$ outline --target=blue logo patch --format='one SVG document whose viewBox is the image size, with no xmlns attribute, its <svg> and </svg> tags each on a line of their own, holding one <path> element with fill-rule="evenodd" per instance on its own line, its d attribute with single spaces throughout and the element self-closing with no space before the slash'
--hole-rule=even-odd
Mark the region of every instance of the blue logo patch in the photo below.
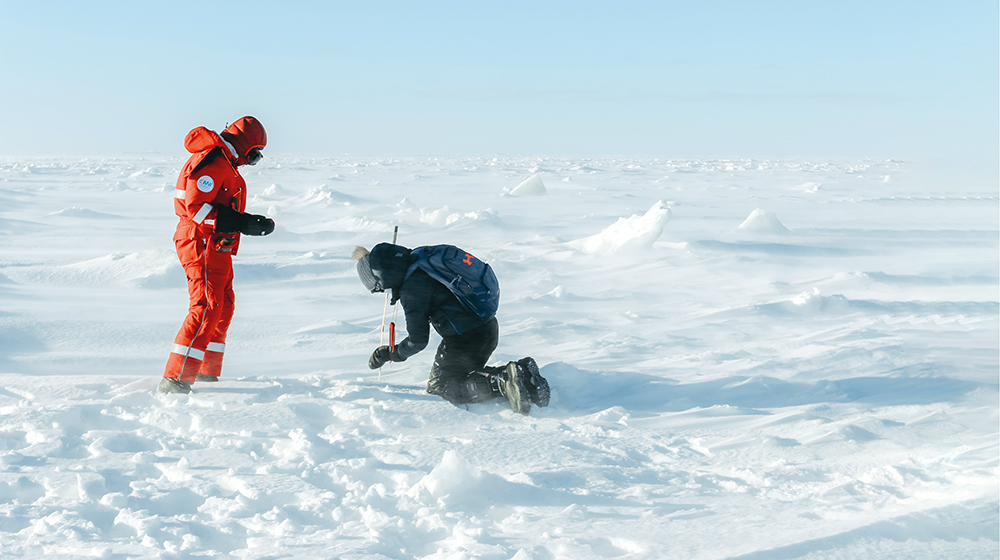
<svg viewBox="0 0 1000 560">
<path fill-rule="evenodd" d="M 199 190 L 206 193 L 211 192 L 214 188 L 214 180 L 209 176 L 203 176 L 198 179 L 197 184 Z"/>
</svg>

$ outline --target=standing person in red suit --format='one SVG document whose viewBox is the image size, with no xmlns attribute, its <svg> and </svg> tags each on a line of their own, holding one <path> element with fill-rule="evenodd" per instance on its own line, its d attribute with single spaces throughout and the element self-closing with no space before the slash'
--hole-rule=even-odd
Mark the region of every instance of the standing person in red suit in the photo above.
<svg viewBox="0 0 1000 560">
<path fill-rule="evenodd" d="M 258 120 L 247 115 L 233 123 L 220 134 L 201 126 L 191 130 L 185 138 L 185 148 L 192 154 L 180 172 L 175 191 L 174 206 L 179 221 L 173 238 L 178 256 L 186 274 L 189 294 L 189 311 L 176 337 L 158 391 L 165 393 L 189 393 L 194 381 L 219 381 L 227 333 L 234 311 L 232 256 L 237 253 L 241 234 L 257 236 L 268 235 L 274 230 L 274 222 L 264 216 L 244 213 L 246 202 L 246 184 L 238 169 L 242 165 L 255 165 L 263 157 L 261 151 L 266 145 L 266 132 Z"/>
</svg>

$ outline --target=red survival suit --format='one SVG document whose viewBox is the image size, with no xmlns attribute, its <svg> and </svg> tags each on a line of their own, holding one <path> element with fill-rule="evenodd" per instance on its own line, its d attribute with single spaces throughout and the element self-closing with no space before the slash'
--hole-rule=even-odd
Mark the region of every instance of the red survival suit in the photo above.
<svg viewBox="0 0 1000 560">
<path fill-rule="evenodd" d="M 177 335 L 165 369 L 164 377 L 193 384 L 199 373 L 216 378 L 220 377 L 227 333 L 234 311 L 232 256 L 238 252 L 240 232 L 224 233 L 217 230 L 218 206 L 226 206 L 242 215 L 246 204 L 246 183 L 236 168 L 246 163 L 250 150 L 266 146 L 266 132 L 254 117 L 244 117 L 231 125 L 220 135 L 204 127 L 192 129 L 185 138 L 185 148 L 193 154 L 182 169 L 176 184 L 174 206 L 179 221 L 173 238 L 178 256 L 186 274 L 189 294 L 189 311 Z"/>
</svg>

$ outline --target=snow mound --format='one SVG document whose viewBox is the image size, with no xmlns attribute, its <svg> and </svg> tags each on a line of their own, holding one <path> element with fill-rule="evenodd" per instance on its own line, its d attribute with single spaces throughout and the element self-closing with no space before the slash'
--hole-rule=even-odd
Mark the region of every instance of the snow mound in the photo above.
<svg viewBox="0 0 1000 560">
<path fill-rule="evenodd" d="M 293 332 L 296 334 L 356 334 L 370 331 L 371 329 L 340 320 L 331 320 L 301 328 Z"/>
<path fill-rule="evenodd" d="M 628 248 L 648 248 L 658 239 L 671 216 L 671 209 L 665 201 L 661 200 L 656 203 L 643 215 L 633 215 L 628 218 L 619 218 L 617 222 L 606 228 L 599 234 L 572 242 L 571 245 L 584 252 L 593 254 L 604 253 L 611 253 Z"/>
<path fill-rule="evenodd" d="M 138 274 L 129 278 L 124 281 L 125 285 L 143 289 L 167 289 L 184 287 L 186 282 L 185 273 L 178 260 L 174 259 L 167 263 L 151 264 L 151 267 L 144 270 Z"/>
<path fill-rule="evenodd" d="M 849 305 L 845 297 L 841 295 L 836 295 L 828 297 L 822 296 L 820 290 L 814 287 L 811 292 L 803 292 L 789 301 L 794 307 L 804 311 L 825 311 L 845 308 Z"/>
<path fill-rule="evenodd" d="M 419 210 L 418 206 L 408 197 L 404 197 L 404 198 L 394 206 L 402 212 L 411 212 Z"/>
<path fill-rule="evenodd" d="M 420 222 L 425 223 L 433 227 L 442 227 L 458 219 L 458 214 L 452 212 L 447 205 L 435 210 L 430 210 L 420 209 Z"/>
<path fill-rule="evenodd" d="M 481 222 L 496 223 L 500 221 L 495 214 L 491 210 L 478 211 L 463 213 L 453 212 L 447 205 L 443 207 L 435 210 L 420 209 L 420 222 L 425 223 L 436 228 L 450 226 L 459 222 Z"/>
<path fill-rule="evenodd" d="M 360 203 L 363 199 L 329 188 L 326 184 L 313 188 L 298 196 L 288 199 L 287 203 L 296 206 L 316 208 L 317 207 L 323 208 L 335 205 L 344 206 L 354 205 Z"/>
<path fill-rule="evenodd" d="M 423 494 L 438 499 L 442 499 L 454 494 L 459 495 L 474 490 L 483 477 L 482 472 L 468 463 L 460 454 L 453 450 L 446 450 L 439 465 L 415 484 L 408 492 L 411 497 L 418 498 Z"/>
<path fill-rule="evenodd" d="M 162 250 L 148 250 L 131 254 L 115 253 L 84 261 L 55 267 L 47 266 L 32 266 L 10 269 L 6 272 L 14 281 L 20 284 L 109 287 L 115 285 L 151 289 L 184 287 L 184 274 L 174 252 Z"/>
<path fill-rule="evenodd" d="M 789 300 L 756 306 L 757 309 L 769 315 L 781 317 L 794 316 L 813 316 L 827 314 L 838 315 L 850 311 L 851 303 L 845 296 L 838 294 L 823 296 L 818 288 L 813 287 L 811 291 L 803 292 Z"/>
<path fill-rule="evenodd" d="M 782 235 L 791 233 L 778 219 L 775 214 L 766 211 L 759 208 L 754 210 L 742 224 L 737 229 L 742 232 L 773 234 Z"/>
<path fill-rule="evenodd" d="M 132 173 L 127 176 L 131 179 L 138 179 L 146 177 L 164 177 L 164 173 L 157 168 L 149 167 Z"/>
<path fill-rule="evenodd" d="M 272 184 L 260 192 L 263 197 L 277 197 L 285 195 L 285 189 L 279 184 Z"/>
<path fill-rule="evenodd" d="M 511 195 L 516 196 L 543 196 L 547 194 L 546 189 L 540 175 L 535 174 L 522 182 L 510 192 Z"/>
<path fill-rule="evenodd" d="M 89 209 L 80 207 L 70 207 L 50 214 L 54 216 L 89 219 L 121 219 L 121 216 L 93 211 Z"/>
<path fill-rule="evenodd" d="M 383 233 L 387 230 L 391 231 L 391 225 L 385 222 L 369 219 L 366 217 L 347 216 L 342 218 L 319 221 L 297 227 L 292 231 L 297 234 L 314 234 L 324 232 L 336 232 L 341 233 L 345 232 L 358 233 Z"/>
</svg>

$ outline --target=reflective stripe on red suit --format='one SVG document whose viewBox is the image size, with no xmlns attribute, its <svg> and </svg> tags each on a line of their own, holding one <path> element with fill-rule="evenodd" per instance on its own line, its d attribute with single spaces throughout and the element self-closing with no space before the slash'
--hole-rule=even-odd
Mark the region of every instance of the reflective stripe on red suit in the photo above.
<svg viewBox="0 0 1000 560">
<path fill-rule="evenodd" d="M 235 164 L 237 156 L 218 134 L 200 126 L 189 132 L 184 145 L 192 154 L 181 171 L 175 189 L 174 207 L 179 220 L 173 239 L 178 256 L 186 274 L 189 294 L 189 311 L 177 335 L 163 376 L 193 383 L 198 373 L 214 376 L 220 376 L 227 332 L 233 315 L 234 303 L 232 257 L 239 247 L 239 233 L 216 233 L 215 228 L 216 213 L 213 204 L 227 205 L 242 213 L 246 203 L 246 185 Z"/>
</svg>

